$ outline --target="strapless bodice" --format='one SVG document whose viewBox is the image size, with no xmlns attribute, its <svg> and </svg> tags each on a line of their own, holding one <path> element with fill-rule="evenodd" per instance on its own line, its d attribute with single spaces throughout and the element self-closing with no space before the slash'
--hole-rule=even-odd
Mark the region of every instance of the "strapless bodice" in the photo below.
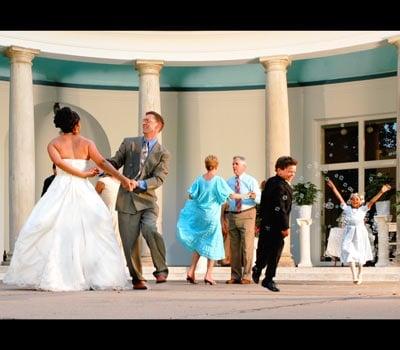
<svg viewBox="0 0 400 350">
<path fill-rule="evenodd" d="M 63 159 L 63 161 L 67 162 L 69 165 L 81 171 L 88 169 L 89 161 L 90 160 L 80 159 Z M 70 175 L 69 173 L 59 168 L 57 168 L 57 174 L 60 175 Z"/>
</svg>

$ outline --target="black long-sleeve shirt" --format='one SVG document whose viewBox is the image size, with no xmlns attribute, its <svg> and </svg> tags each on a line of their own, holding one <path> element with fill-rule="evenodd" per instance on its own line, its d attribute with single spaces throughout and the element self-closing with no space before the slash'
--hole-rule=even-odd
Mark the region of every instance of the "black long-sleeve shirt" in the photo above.
<svg viewBox="0 0 400 350">
<path fill-rule="evenodd" d="M 293 191 L 289 183 L 279 176 L 276 175 L 268 179 L 262 192 L 260 205 L 261 225 L 261 230 L 265 231 L 269 231 L 269 230 L 281 232 L 289 228 L 289 220 L 292 204 L 292 195 Z"/>
</svg>

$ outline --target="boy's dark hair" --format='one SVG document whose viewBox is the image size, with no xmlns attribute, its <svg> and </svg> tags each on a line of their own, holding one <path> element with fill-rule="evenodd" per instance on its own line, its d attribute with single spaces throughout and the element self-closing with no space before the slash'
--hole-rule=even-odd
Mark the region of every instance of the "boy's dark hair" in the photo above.
<svg viewBox="0 0 400 350">
<path fill-rule="evenodd" d="M 54 170 L 56 170 L 56 166 L 55 163 L 53 163 L 52 168 Z"/>
<path fill-rule="evenodd" d="M 275 166 L 275 170 L 279 169 L 283 170 L 290 166 L 299 164 L 298 163 L 298 161 L 293 158 L 289 156 L 282 156 L 277 159 Z"/>
<path fill-rule="evenodd" d="M 149 111 L 144 115 L 149 115 L 149 114 L 153 115 L 157 122 L 159 122 L 161 125 L 160 132 L 161 132 L 164 126 L 164 120 L 162 116 L 158 113 L 154 111 Z"/>
</svg>

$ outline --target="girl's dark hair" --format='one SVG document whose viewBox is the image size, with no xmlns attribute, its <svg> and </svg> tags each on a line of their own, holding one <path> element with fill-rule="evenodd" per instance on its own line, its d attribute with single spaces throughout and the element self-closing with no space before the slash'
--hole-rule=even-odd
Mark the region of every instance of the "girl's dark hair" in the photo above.
<svg viewBox="0 0 400 350">
<path fill-rule="evenodd" d="M 55 127 L 59 128 L 61 129 L 63 133 L 68 133 L 72 132 L 74 128 L 78 123 L 80 119 L 79 115 L 68 107 L 64 107 L 60 109 L 54 108 L 55 112 L 54 121 Z"/>
</svg>

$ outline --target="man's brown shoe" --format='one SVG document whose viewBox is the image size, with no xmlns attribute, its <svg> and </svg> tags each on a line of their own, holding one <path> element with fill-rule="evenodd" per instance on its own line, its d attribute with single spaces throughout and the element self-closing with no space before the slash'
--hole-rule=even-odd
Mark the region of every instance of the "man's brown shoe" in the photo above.
<svg viewBox="0 0 400 350">
<path fill-rule="evenodd" d="M 167 282 L 167 277 L 165 275 L 161 274 L 160 275 L 156 275 L 155 277 L 156 279 L 156 283 L 162 283 Z"/>
<path fill-rule="evenodd" d="M 144 281 L 140 280 L 133 283 L 133 289 L 136 290 L 146 290 L 148 289 L 146 283 Z"/>
<path fill-rule="evenodd" d="M 226 281 L 225 283 L 228 284 L 240 284 L 241 282 L 242 281 L 238 280 L 231 278 L 231 279 Z"/>
<path fill-rule="evenodd" d="M 242 279 L 240 282 L 240 284 L 251 284 L 251 281 L 247 279 Z"/>
</svg>

